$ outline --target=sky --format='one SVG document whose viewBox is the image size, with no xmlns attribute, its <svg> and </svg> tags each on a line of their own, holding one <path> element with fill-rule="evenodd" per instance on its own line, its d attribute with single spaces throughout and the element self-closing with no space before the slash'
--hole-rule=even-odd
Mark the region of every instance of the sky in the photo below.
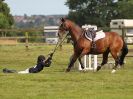
<svg viewBox="0 0 133 99">
<path fill-rule="evenodd" d="M 50 15 L 57 14 L 55 15 L 62 14 L 68 14 L 69 8 L 65 5 L 64 5 L 66 1 L 67 0 L 5 0 L 5 1 L 8 5 L 11 11 L 11 14 L 14 15 L 25 15 L 23 14 L 31 15 Z"/>
</svg>

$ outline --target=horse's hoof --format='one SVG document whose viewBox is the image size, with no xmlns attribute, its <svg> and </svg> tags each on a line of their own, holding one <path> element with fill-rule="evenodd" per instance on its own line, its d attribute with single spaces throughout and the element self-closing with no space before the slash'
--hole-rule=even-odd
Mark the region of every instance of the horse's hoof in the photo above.
<svg viewBox="0 0 133 99">
<path fill-rule="evenodd" d="M 112 74 L 116 72 L 116 70 L 114 68 L 111 73 L 112 73 Z"/>
<path fill-rule="evenodd" d="M 82 72 L 86 72 L 88 70 L 84 68 L 83 70 L 82 68 Z"/>
<path fill-rule="evenodd" d="M 66 72 L 70 72 L 70 69 L 66 69 L 65 73 Z"/>
<path fill-rule="evenodd" d="M 119 65 L 116 67 L 120 69 L 120 68 L 123 66 Z"/>
<path fill-rule="evenodd" d="M 98 66 L 97 69 L 98 72 L 101 68 L 101 66 Z"/>
</svg>

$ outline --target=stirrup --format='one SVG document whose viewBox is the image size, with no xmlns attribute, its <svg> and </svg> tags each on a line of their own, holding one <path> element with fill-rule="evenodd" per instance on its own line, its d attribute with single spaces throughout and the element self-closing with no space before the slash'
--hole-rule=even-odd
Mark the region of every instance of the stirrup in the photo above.
<svg viewBox="0 0 133 99">
<path fill-rule="evenodd" d="M 92 48 L 95 49 L 96 47 L 96 43 L 94 42 L 92 42 Z"/>
</svg>

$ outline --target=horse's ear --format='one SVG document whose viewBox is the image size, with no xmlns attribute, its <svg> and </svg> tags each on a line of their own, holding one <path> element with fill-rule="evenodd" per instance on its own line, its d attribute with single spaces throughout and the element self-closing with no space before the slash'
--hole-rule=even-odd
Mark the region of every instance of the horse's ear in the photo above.
<svg viewBox="0 0 133 99">
<path fill-rule="evenodd" d="M 65 18 L 60 18 L 61 22 L 65 22 Z"/>
</svg>

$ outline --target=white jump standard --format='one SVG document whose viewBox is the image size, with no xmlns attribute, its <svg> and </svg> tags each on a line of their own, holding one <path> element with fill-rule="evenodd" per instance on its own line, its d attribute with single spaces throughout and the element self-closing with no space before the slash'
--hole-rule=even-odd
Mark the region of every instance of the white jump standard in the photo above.
<svg viewBox="0 0 133 99">
<path fill-rule="evenodd" d="M 83 57 L 84 68 L 85 66 L 84 70 L 92 70 L 96 71 L 97 67 L 97 62 L 98 64 L 97 59 L 97 55 L 86 55 Z M 79 70 L 83 70 L 81 67 L 80 62 L 79 65 Z M 87 58 L 88 56 L 89 58 L 89 59 Z M 86 60 L 88 59 L 89 61 Z M 91 57 L 93 56 L 93 58 Z M 87 65 L 88 63 L 88 67 Z M 92 61 L 93 61 L 93 62 L 92 63 Z M 93 65 L 93 66 L 92 67 L 92 65 Z"/>
</svg>

